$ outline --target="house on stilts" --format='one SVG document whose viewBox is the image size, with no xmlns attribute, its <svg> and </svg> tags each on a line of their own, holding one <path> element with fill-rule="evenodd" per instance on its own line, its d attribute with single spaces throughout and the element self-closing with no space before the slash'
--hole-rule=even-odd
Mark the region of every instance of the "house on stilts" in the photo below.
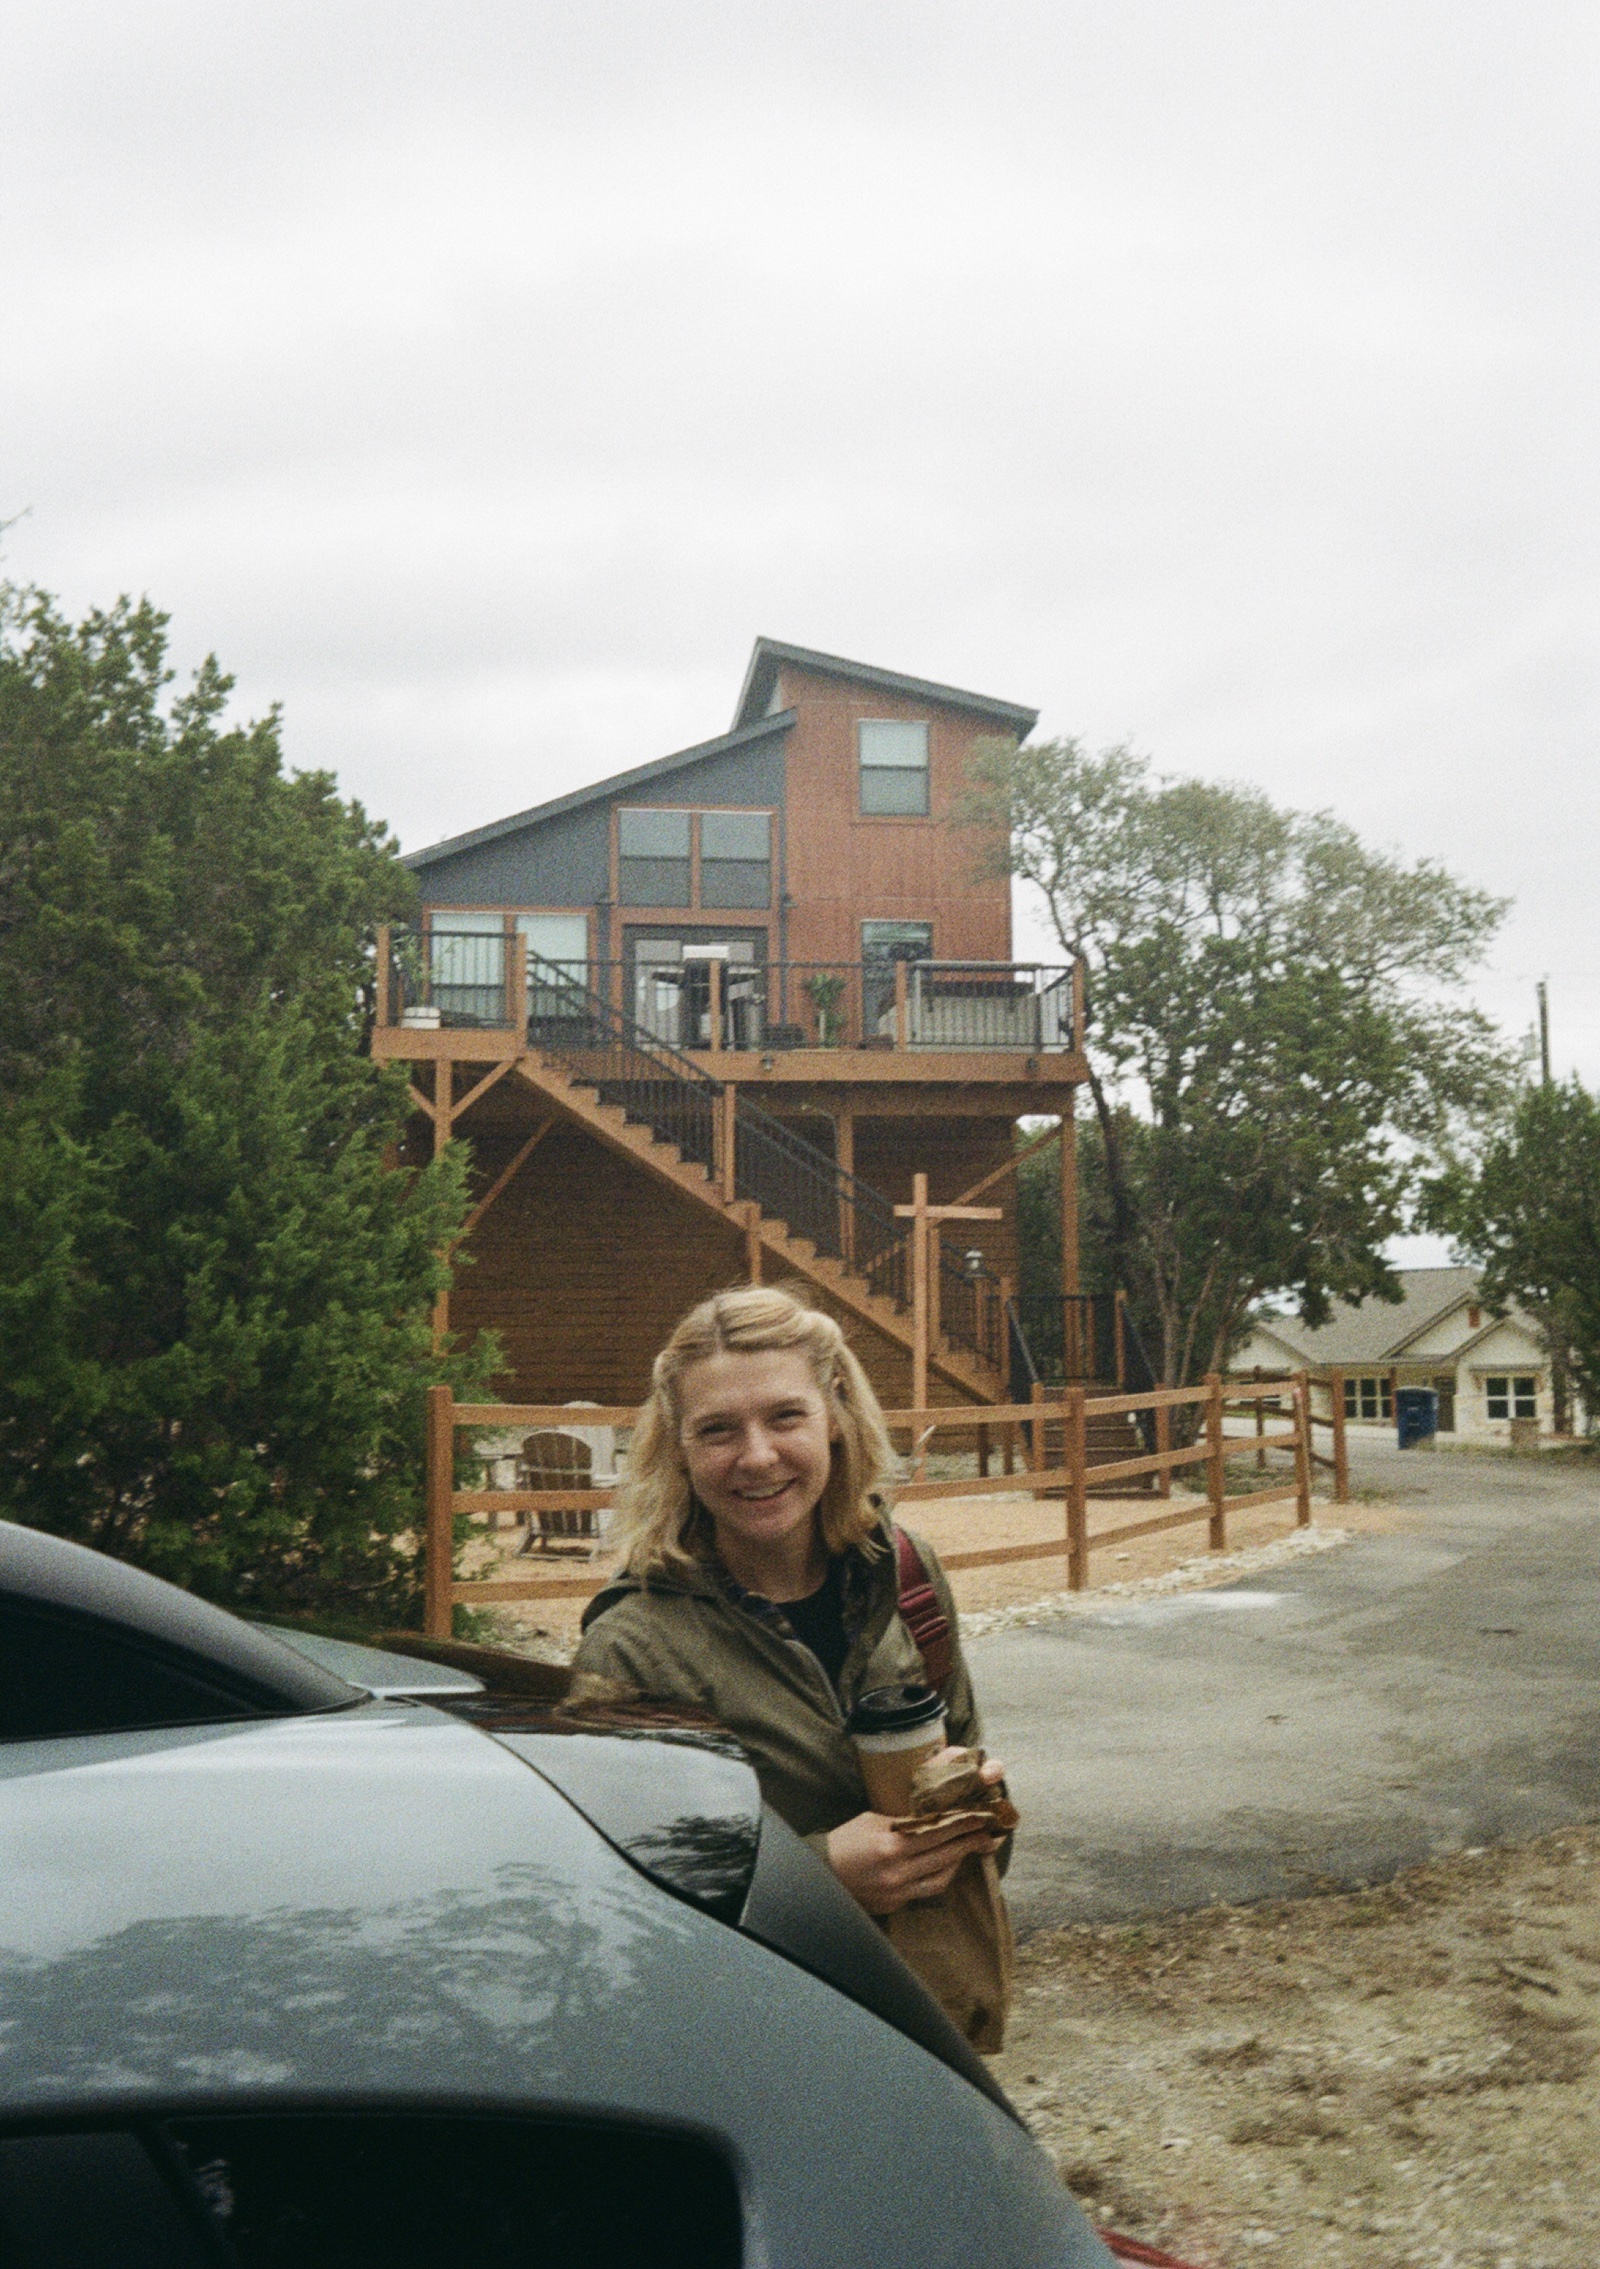
<svg viewBox="0 0 1600 2269">
<path fill-rule="evenodd" d="M 1077 1376 L 1114 1375 L 1105 1321 L 1078 1293 L 1074 1146 L 1064 1147 L 1062 1307 L 1032 1331 L 1017 1302 L 1016 1124 L 1025 1117 L 1071 1122 L 1083 1064 L 1081 987 L 1071 969 L 1013 959 L 1010 881 L 984 866 L 981 833 L 949 823 L 979 743 L 1032 729 L 1029 707 L 760 638 L 727 733 L 409 855 L 422 895 L 418 920 L 380 941 L 374 1055 L 409 1065 L 416 1108 L 406 1155 L 458 1138 L 471 1141 L 477 1198 L 461 1269 L 439 1322 L 455 1335 L 493 1327 L 506 1349 L 510 1398 L 633 1404 L 646 1392 L 651 1354 L 693 1300 L 734 1281 L 799 1279 L 841 1320 L 886 1403 L 910 1403 L 916 1335 L 908 1206 L 919 1173 L 931 1202 L 999 1208 L 998 1220 L 945 1222 L 932 1240 L 922 1311 L 928 1397 L 942 1403 L 1010 1402 L 1042 1360 Z"/>
</svg>

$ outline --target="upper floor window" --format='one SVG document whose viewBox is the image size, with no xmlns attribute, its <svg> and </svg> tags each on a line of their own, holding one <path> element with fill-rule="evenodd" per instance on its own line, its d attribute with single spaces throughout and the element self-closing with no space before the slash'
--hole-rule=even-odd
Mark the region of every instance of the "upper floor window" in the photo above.
<svg viewBox="0 0 1600 2269">
<path fill-rule="evenodd" d="M 686 811 L 624 809 L 619 812 L 619 902 L 625 906 L 688 907 L 691 902 L 691 814 Z"/>
<path fill-rule="evenodd" d="M 765 908 L 771 904 L 771 817 L 768 813 L 706 812 L 700 818 L 701 850 L 701 905 L 706 908 Z"/>
<path fill-rule="evenodd" d="M 860 810 L 866 816 L 925 816 L 929 813 L 928 724 L 886 720 L 863 720 L 859 722 Z"/>
</svg>

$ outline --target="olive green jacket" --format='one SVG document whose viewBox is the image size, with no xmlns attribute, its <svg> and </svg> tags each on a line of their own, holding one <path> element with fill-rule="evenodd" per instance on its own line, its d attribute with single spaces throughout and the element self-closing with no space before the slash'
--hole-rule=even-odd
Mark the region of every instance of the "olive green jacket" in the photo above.
<svg viewBox="0 0 1600 2269">
<path fill-rule="evenodd" d="M 923 1660 L 898 1612 L 898 1578 L 889 1522 L 883 1521 L 875 1550 L 853 1546 L 846 1554 L 843 1613 L 851 1644 L 840 1678 L 841 1703 L 819 1662 L 773 1603 L 744 1592 L 718 1563 L 648 1582 L 624 1575 L 600 1592 L 584 1613 L 584 1635 L 573 1667 L 619 1682 L 643 1694 L 703 1708 L 734 1734 L 748 1752 L 767 1802 L 802 1836 L 824 1834 L 871 1806 L 843 1725 L 845 1710 L 872 1687 L 924 1680 Z M 952 1672 L 946 1684 L 947 1738 L 956 1745 L 978 1744 L 981 1726 L 961 1650 L 957 1611 L 946 1579 L 929 1545 L 913 1539 L 951 1630 Z"/>
</svg>

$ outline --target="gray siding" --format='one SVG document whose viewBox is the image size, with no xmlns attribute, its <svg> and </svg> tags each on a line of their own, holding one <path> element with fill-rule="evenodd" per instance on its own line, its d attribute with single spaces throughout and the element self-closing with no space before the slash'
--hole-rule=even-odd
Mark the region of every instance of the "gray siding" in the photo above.
<svg viewBox="0 0 1600 2269">
<path fill-rule="evenodd" d="M 424 902 L 433 905 L 497 904 L 550 907 L 591 907 L 609 896 L 609 815 L 614 804 L 680 808 L 720 804 L 766 806 L 782 811 L 785 784 L 784 733 L 685 765 L 670 775 L 564 813 L 418 868 L 418 880 Z M 774 843 L 775 872 L 781 852 Z"/>
<path fill-rule="evenodd" d="M 552 907 L 590 907 L 608 895 L 608 805 L 599 803 L 553 817 L 542 823 L 430 863 L 417 874 L 423 898 L 432 905 L 504 904 Z"/>
</svg>

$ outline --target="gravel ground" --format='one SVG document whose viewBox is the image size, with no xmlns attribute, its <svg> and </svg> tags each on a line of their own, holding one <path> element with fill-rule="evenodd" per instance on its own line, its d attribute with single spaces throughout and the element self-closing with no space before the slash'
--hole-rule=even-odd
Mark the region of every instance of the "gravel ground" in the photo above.
<svg viewBox="0 0 1600 2269">
<path fill-rule="evenodd" d="M 1583 1827 L 1410 1870 L 1380 1888 L 1245 1909 L 1220 1907 L 1131 1927 L 1080 1927 L 1036 1934 L 1020 1953 L 1018 2011 L 998 2072 L 1092 2217 L 1210 2269 L 1237 2269 L 1241 2262 L 1386 2269 L 1588 2269 L 1600 2260 L 1600 2189 L 1591 2176 L 1600 2095 L 1600 1830 Z"/>
</svg>

